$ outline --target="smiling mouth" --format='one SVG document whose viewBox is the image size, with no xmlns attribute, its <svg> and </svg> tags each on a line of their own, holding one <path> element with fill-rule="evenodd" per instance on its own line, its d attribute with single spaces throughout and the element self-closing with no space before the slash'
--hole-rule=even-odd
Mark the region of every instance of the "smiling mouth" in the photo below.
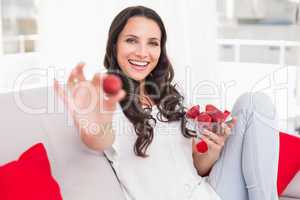
<svg viewBox="0 0 300 200">
<path fill-rule="evenodd" d="M 141 69 L 143 69 L 147 67 L 150 62 L 145 61 L 141 61 L 133 60 L 132 61 L 131 59 L 127 61 L 136 68 Z"/>
</svg>

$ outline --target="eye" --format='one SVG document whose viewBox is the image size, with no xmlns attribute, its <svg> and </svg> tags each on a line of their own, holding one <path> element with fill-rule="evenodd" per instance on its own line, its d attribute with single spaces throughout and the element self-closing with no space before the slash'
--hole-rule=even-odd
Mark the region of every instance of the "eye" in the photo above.
<svg viewBox="0 0 300 200">
<path fill-rule="evenodd" d="M 155 41 L 151 41 L 153 42 L 149 42 L 150 45 L 155 46 L 159 46 L 159 43 Z"/>
<path fill-rule="evenodd" d="M 132 44 L 137 42 L 136 39 L 132 38 L 127 38 L 126 41 L 127 43 Z"/>
</svg>

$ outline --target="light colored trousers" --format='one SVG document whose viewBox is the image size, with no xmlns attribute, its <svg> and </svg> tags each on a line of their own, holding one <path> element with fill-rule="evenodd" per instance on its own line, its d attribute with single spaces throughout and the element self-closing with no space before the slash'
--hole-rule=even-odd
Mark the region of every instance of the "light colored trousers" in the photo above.
<svg viewBox="0 0 300 200">
<path fill-rule="evenodd" d="M 232 132 L 225 145 L 219 160 L 215 164 L 212 169 L 208 179 L 209 182 L 223 200 L 278 200 L 277 189 L 277 178 L 279 151 L 279 140 L 278 121 L 275 107 L 268 96 L 262 93 L 246 93 L 239 97 L 234 106 L 232 111 L 232 115 L 237 117 L 237 123 Z"/>
</svg>

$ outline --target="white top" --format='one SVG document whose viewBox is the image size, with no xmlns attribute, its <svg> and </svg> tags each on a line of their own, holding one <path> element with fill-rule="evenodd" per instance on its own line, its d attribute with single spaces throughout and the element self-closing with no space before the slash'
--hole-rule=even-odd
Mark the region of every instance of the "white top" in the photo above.
<svg viewBox="0 0 300 200">
<path fill-rule="evenodd" d="M 136 199 L 137 200 L 164 200 L 168 199 L 173 200 L 191 200 L 195 199 L 216 200 L 221 200 L 206 180 L 198 175 L 193 165 L 192 154 L 192 147 L 191 140 L 184 137 L 181 132 L 180 126 L 180 122 L 162 122 L 157 119 L 158 108 L 153 106 L 152 111 L 152 115 L 156 120 L 156 124 L 154 128 L 154 138 L 147 151 L 148 157 L 144 158 L 136 156 L 133 150 L 135 141 L 137 137 L 132 124 L 122 112 L 119 104 L 113 118 L 113 127 L 116 132 L 116 139 L 111 149 L 105 151 L 107 157 L 111 160 L 121 182 L 124 185 L 123 190 L 126 194 L 128 200 Z"/>
</svg>

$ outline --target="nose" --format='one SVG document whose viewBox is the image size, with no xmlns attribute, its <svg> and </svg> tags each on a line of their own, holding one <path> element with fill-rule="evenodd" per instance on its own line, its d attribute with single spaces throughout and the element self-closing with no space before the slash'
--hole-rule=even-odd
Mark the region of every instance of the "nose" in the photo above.
<svg viewBox="0 0 300 200">
<path fill-rule="evenodd" d="M 135 54 L 136 56 L 142 59 L 147 57 L 148 55 L 148 50 L 146 45 L 141 44 L 139 45 L 138 46 L 135 52 Z"/>
</svg>

